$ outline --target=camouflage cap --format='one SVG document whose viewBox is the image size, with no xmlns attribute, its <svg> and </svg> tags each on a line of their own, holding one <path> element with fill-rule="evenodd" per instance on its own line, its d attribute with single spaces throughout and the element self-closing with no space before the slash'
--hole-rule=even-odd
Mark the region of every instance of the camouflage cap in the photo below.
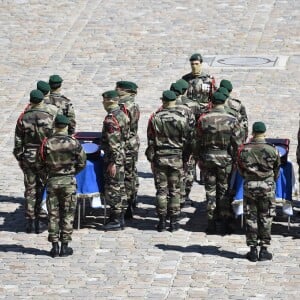
<svg viewBox="0 0 300 300">
<path fill-rule="evenodd" d="M 229 97 L 229 93 L 230 94 L 228 90 L 226 88 L 222 87 L 221 87 L 217 89 L 217 92 L 219 92 L 223 94 L 227 97 Z"/>
<path fill-rule="evenodd" d="M 30 101 L 31 103 L 35 103 L 36 104 L 41 102 L 44 98 L 44 94 L 39 90 L 32 90 L 30 93 Z"/>
<path fill-rule="evenodd" d="M 202 58 L 201 54 L 197 53 L 193 54 L 192 54 L 189 60 L 192 61 L 200 61 L 202 63 L 203 62 L 203 58 Z"/>
<path fill-rule="evenodd" d="M 187 88 L 188 90 L 189 84 L 186 80 L 182 79 L 180 79 L 176 81 L 176 83 L 181 85 L 182 89 L 186 90 Z"/>
<path fill-rule="evenodd" d="M 55 125 L 66 125 L 70 124 L 69 118 L 67 116 L 60 114 L 58 114 L 55 119 Z"/>
<path fill-rule="evenodd" d="M 233 88 L 232 83 L 228 80 L 223 79 L 222 81 L 221 79 L 220 86 L 220 87 L 224 87 L 225 88 L 230 92 L 231 92 Z"/>
<path fill-rule="evenodd" d="M 170 90 L 176 93 L 176 97 L 177 96 L 182 94 L 182 89 L 181 85 L 176 82 L 177 83 L 172 83 L 170 87 Z"/>
<path fill-rule="evenodd" d="M 129 81 L 118 81 L 116 84 L 117 87 L 136 92 L 138 87 L 136 83 Z"/>
<path fill-rule="evenodd" d="M 169 90 L 165 90 L 162 95 L 162 100 L 165 101 L 169 102 L 170 101 L 175 101 L 176 99 L 176 95 L 173 91 Z"/>
<path fill-rule="evenodd" d="M 220 103 L 220 104 L 225 102 L 227 98 L 225 95 L 220 92 L 215 92 L 212 97 L 212 102 L 215 103 Z"/>
<path fill-rule="evenodd" d="M 59 75 L 51 75 L 49 78 L 49 82 L 50 86 L 53 84 L 60 84 L 64 81 L 63 80 Z"/>
<path fill-rule="evenodd" d="M 43 81 L 38 81 L 37 84 L 37 89 L 41 91 L 44 95 L 48 94 L 50 90 L 51 89 L 49 84 L 47 82 Z"/>
<path fill-rule="evenodd" d="M 263 122 L 259 121 L 254 123 L 253 122 L 252 131 L 252 132 L 257 133 L 262 133 L 266 132 L 266 126 Z"/>
<path fill-rule="evenodd" d="M 103 99 L 104 98 L 109 99 L 113 99 L 119 97 L 119 96 L 116 90 L 110 90 L 105 92 L 102 94 Z"/>
</svg>

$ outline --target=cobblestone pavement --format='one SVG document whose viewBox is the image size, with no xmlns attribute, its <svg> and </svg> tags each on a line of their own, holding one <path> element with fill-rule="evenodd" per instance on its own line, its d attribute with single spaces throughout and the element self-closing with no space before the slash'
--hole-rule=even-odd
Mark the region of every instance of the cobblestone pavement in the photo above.
<svg viewBox="0 0 300 300">
<path fill-rule="evenodd" d="M 185 209 L 188 217 L 182 220 L 182 229 L 174 233 L 155 231 L 154 188 L 149 165 L 144 156 L 147 120 L 150 113 L 159 106 L 161 91 L 190 70 L 188 59 L 191 54 L 198 51 L 204 55 L 273 56 L 289 56 L 285 68 L 207 68 L 216 78 L 218 83 L 223 78 L 231 79 L 235 92 L 247 107 L 250 124 L 257 120 L 263 120 L 267 123 L 269 137 L 291 138 L 290 157 L 296 171 L 295 155 L 300 103 L 299 92 L 299 10 L 300 2 L 291 0 L 172 1 L 117 0 L 113 1 L 72 0 L 50 1 L 2 0 L 0 8 L 0 81 L 0 148 L 1 152 L 0 161 L 0 299 L 241 299 L 296 299 L 300 289 L 299 215 L 293 216 L 290 232 L 285 218 L 278 218 L 273 227 L 273 240 L 270 248 L 274 255 L 273 262 L 249 263 L 244 256 L 248 249 L 242 232 L 225 236 L 204 234 L 204 188 L 195 182 L 191 196 L 197 207 Z M 133 80 L 140 86 L 137 99 L 142 111 L 139 131 L 142 143 L 138 168 L 140 173 L 139 205 L 134 219 L 123 232 L 105 233 L 102 228 L 102 211 L 88 209 L 88 215 L 82 229 L 74 231 L 72 245 L 75 253 L 72 257 L 52 259 L 47 255 L 51 245 L 47 242 L 47 229 L 39 235 L 25 233 L 23 210 L 23 175 L 12 155 L 15 122 L 28 100 L 29 91 L 34 89 L 37 80 L 47 80 L 49 75 L 57 73 L 64 78 L 63 93 L 72 99 L 77 113 L 78 131 L 96 131 L 101 129 L 104 114 L 100 96 L 103 91 L 114 88 L 114 83 L 119 80 Z"/>
</svg>

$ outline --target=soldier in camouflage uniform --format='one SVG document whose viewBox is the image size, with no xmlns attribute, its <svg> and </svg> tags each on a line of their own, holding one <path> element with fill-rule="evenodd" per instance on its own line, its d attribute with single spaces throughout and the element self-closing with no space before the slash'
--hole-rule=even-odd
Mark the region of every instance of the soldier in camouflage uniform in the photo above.
<svg viewBox="0 0 300 300">
<path fill-rule="evenodd" d="M 51 105 L 46 105 L 43 101 L 44 96 L 42 92 L 38 90 L 33 90 L 30 94 L 30 104 L 26 110 L 19 116 L 15 130 L 15 143 L 13 152 L 24 174 L 25 195 L 25 207 L 26 211 L 25 216 L 27 220 L 27 233 L 31 233 L 33 228 L 33 221 L 35 221 L 35 232 L 39 234 L 39 227 L 40 205 L 42 200 L 43 184 L 43 175 L 40 165 L 37 160 L 37 152 L 44 138 L 48 137 L 52 134 L 54 126 L 54 120 L 57 113 L 57 108 Z"/>
<path fill-rule="evenodd" d="M 138 154 L 140 143 L 138 133 L 138 123 L 140 116 L 140 110 L 138 105 L 135 101 L 135 97 L 137 93 L 138 86 L 133 82 L 127 81 L 118 81 L 116 84 L 116 90 L 120 98 L 119 103 L 121 110 L 123 110 L 128 117 L 130 122 L 129 138 L 126 142 L 125 153 L 125 186 L 127 197 L 128 206 L 125 215 L 125 219 L 129 219 L 133 218 L 133 210 L 136 205 L 136 200 L 139 183 L 136 165 L 138 158 Z"/>
<path fill-rule="evenodd" d="M 103 121 L 101 146 L 105 154 L 104 157 L 104 178 L 105 184 L 104 188 L 105 192 L 105 200 L 110 206 L 110 215 L 108 223 L 104 227 L 105 230 L 120 230 L 124 228 L 124 209 L 127 208 L 127 200 L 124 182 L 125 148 L 125 142 L 129 137 L 129 119 L 126 115 L 120 108 L 118 104 L 119 98 L 117 91 L 113 90 L 111 91 L 103 92 L 103 105 L 108 114 Z"/>
<path fill-rule="evenodd" d="M 279 175 L 280 163 L 280 157 L 278 152 L 274 145 L 268 144 L 265 140 L 266 125 L 262 122 L 255 122 L 252 129 L 253 133 L 253 139 L 248 143 L 241 146 L 239 150 L 238 161 L 238 167 L 241 174 L 244 179 L 244 199 L 246 223 L 246 241 L 248 246 L 250 246 L 250 252 L 247 253 L 247 257 L 250 261 L 265 260 L 272 260 L 272 254 L 267 251 L 267 247 L 270 243 L 271 237 L 272 216 L 275 215 L 275 183 Z M 261 245 L 260 251 L 258 256 L 256 246 Z"/>
<path fill-rule="evenodd" d="M 237 153 L 238 146 L 242 143 L 240 127 L 236 118 L 226 113 L 224 106 L 226 96 L 218 92 L 214 92 L 212 99 L 213 108 L 207 113 L 200 116 L 197 125 L 195 157 L 196 157 L 204 174 L 205 185 L 207 205 L 207 214 L 208 222 L 207 233 L 214 233 L 216 230 L 216 225 L 223 225 L 222 232 L 227 232 L 228 219 L 230 216 L 231 205 L 228 196 L 228 190 L 229 178 Z"/>
<path fill-rule="evenodd" d="M 68 256 L 73 254 L 73 249 L 67 245 L 72 240 L 73 224 L 77 204 L 76 193 L 76 180 L 75 175 L 81 171 L 86 166 L 86 155 L 79 141 L 68 135 L 68 126 L 70 122 L 66 116 L 62 115 L 58 115 L 55 119 L 55 132 L 50 138 L 45 138 L 40 148 L 40 159 L 46 171 L 47 177 L 47 207 L 49 216 L 48 233 L 48 239 L 52 244 L 52 248 L 49 254 L 53 257 L 62 256 Z M 58 241 L 61 241 L 61 247 L 59 251 Z"/>
<path fill-rule="evenodd" d="M 230 95 L 232 91 L 233 87 L 231 82 L 228 80 L 223 79 L 220 83 L 220 88 L 225 88 L 228 92 L 228 99 L 226 100 L 225 107 L 226 111 L 230 114 L 234 115 L 238 120 L 239 121 L 242 132 L 243 137 L 243 141 L 246 141 L 248 136 L 248 119 L 245 106 L 242 104 L 240 100 L 231 97 Z"/>
<path fill-rule="evenodd" d="M 183 100 L 184 96 L 183 95 L 187 89 L 187 85 L 186 87 L 187 82 L 182 79 L 171 84 L 170 89 L 172 91 L 176 94 L 176 107 L 181 110 L 183 114 L 186 118 L 191 134 L 192 140 L 194 136 L 195 125 L 196 121 L 195 120 L 195 116 L 193 112 L 188 105 L 183 104 Z M 191 201 L 189 198 L 189 196 L 194 178 L 195 162 L 191 155 L 188 160 L 184 165 L 183 172 L 181 178 L 181 202 L 180 204 L 181 208 L 187 206 L 191 205 Z M 194 163 L 190 163 L 193 161 Z"/>
<path fill-rule="evenodd" d="M 60 89 L 61 91 L 61 87 L 63 80 L 59 75 L 53 75 L 49 77 L 49 84 L 51 88 L 51 89 L 49 97 L 48 99 L 46 96 L 45 103 L 49 103 L 54 105 L 59 108 L 62 113 L 66 116 L 67 116 L 70 121 L 70 123 L 68 127 L 68 133 L 70 134 L 74 134 L 75 132 L 76 123 L 75 118 L 75 111 L 70 99 L 61 94 Z"/>
<path fill-rule="evenodd" d="M 191 145 L 191 132 L 186 117 L 181 110 L 176 107 L 176 94 L 169 90 L 163 92 L 162 98 L 163 106 L 155 113 L 150 117 L 147 130 L 148 146 L 145 153 L 149 162 L 151 162 L 152 172 L 153 170 L 156 189 L 156 205 L 159 221 L 157 228 L 159 232 L 166 230 L 166 216 L 168 211 L 170 217 L 170 226 L 169 230 L 172 232 L 179 229 L 178 216 L 180 212 L 180 188 L 181 176 L 183 172 L 183 163 L 187 161 L 190 155 Z"/>
</svg>

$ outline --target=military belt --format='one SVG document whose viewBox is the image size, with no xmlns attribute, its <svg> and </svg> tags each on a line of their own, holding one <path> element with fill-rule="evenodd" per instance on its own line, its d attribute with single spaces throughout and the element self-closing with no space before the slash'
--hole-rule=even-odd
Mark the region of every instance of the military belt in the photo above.
<svg viewBox="0 0 300 300">
<path fill-rule="evenodd" d="M 49 175 L 49 178 L 62 177 L 66 176 L 67 177 L 72 177 L 75 175 L 73 174 L 56 174 L 54 175 Z"/>
<path fill-rule="evenodd" d="M 245 180 L 245 182 L 254 181 L 274 181 L 274 177 L 272 176 L 264 178 L 260 178 L 256 177 L 252 176 L 254 177 L 249 176 L 251 177 L 246 177 Z"/>
</svg>

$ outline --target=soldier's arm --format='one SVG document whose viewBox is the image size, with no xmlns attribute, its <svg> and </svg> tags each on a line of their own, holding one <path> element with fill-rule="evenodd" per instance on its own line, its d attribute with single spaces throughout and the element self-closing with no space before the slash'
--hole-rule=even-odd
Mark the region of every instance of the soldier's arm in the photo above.
<svg viewBox="0 0 300 300">
<path fill-rule="evenodd" d="M 70 103 L 68 103 L 67 117 L 69 118 L 70 122 L 69 126 L 68 127 L 68 133 L 71 135 L 75 133 L 76 124 L 75 117 L 75 111 L 73 105 Z"/>
<path fill-rule="evenodd" d="M 231 137 L 231 142 L 233 152 L 231 154 L 234 164 L 236 160 L 238 155 L 238 149 L 242 144 L 243 140 L 243 136 L 242 131 L 239 124 L 237 120 L 235 120 L 233 124 L 233 129 Z"/>
<path fill-rule="evenodd" d="M 21 157 L 23 153 L 23 145 L 24 131 L 21 125 L 21 123 L 20 123 L 16 125 L 15 132 L 14 146 L 13 153 L 16 159 L 19 161 L 21 160 Z"/>
<path fill-rule="evenodd" d="M 154 114 L 152 114 L 149 119 L 147 129 L 147 134 L 148 146 L 146 149 L 145 154 L 149 162 L 153 162 L 154 161 L 155 153 L 155 133 L 154 126 L 152 122 L 154 117 Z"/>
<path fill-rule="evenodd" d="M 81 170 L 85 168 L 86 164 L 86 154 L 83 149 L 81 145 L 77 140 L 77 147 L 76 151 L 77 153 L 77 157 L 75 169 L 76 174 L 80 172 Z"/>
<path fill-rule="evenodd" d="M 245 138 L 245 141 L 248 137 L 248 119 L 245 106 L 242 104 L 241 103 L 241 108 L 240 112 L 241 116 L 241 124 Z"/>
<path fill-rule="evenodd" d="M 275 149 L 276 153 L 276 159 L 274 163 L 274 169 L 273 167 L 274 175 L 274 180 L 276 181 L 278 179 L 280 172 L 280 167 L 281 161 L 279 153 L 277 149 Z"/>
</svg>

